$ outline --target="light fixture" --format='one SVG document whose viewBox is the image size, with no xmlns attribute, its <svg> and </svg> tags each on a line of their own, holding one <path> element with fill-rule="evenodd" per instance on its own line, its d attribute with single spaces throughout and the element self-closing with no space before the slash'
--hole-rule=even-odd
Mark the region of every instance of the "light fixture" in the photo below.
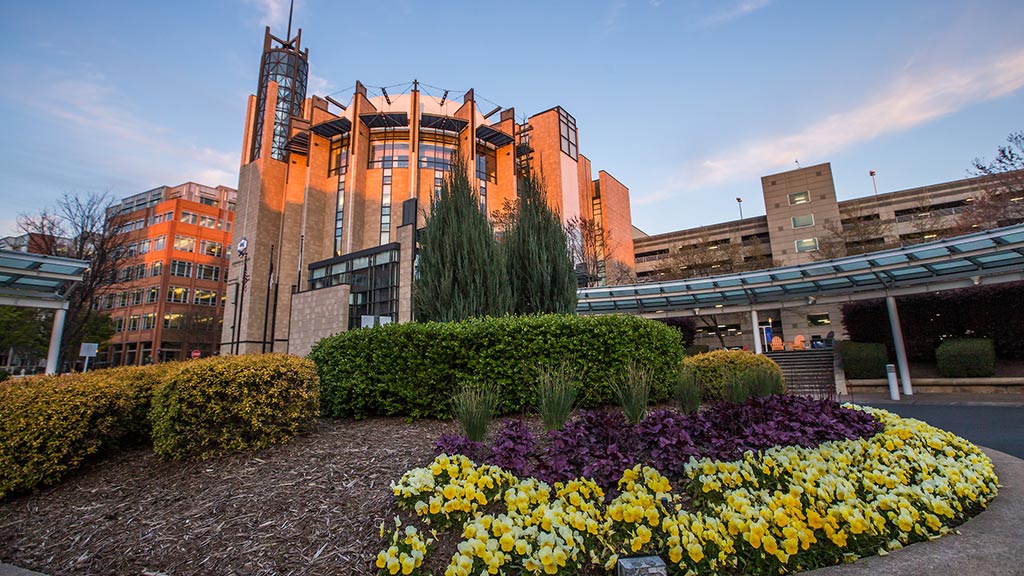
<svg viewBox="0 0 1024 576">
<path fill-rule="evenodd" d="M 808 296 L 806 300 L 808 305 L 812 305 L 816 303 L 816 297 L 812 296 Z"/>
<path fill-rule="evenodd" d="M 971 279 L 973 285 L 977 286 L 981 284 L 981 280 L 980 276 L 972 276 Z"/>
</svg>

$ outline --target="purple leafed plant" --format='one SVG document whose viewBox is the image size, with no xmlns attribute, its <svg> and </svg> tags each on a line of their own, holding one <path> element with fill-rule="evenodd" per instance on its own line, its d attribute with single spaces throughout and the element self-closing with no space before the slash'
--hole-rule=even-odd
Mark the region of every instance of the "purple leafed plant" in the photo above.
<svg viewBox="0 0 1024 576">
<path fill-rule="evenodd" d="M 435 445 L 438 452 L 459 453 L 500 466 L 521 476 L 531 475 L 550 483 L 581 477 L 591 478 L 610 493 L 624 470 L 638 463 L 649 464 L 670 477 L 681 477 L 684 465 L 693 457 L 708 457 L 718 460 L 739 460 L 745 451 L 762 451 L 775 446 L 790 445 L 813 447 L 828 441 L 870 436 L 882 430 L 882 424 L 865 412 L 843 408 L 834 402 L 795 396 L 776 395 L 748 400 L 741 404 L 718 402 L 695 414 L 682 414 L 673 410 L 654 410 L 636 425 L 629 425 L 621 411 L 584 410 L 577 412 L 562 429 L 548 432 L 543 446 L 539 445 L 521 420 L 510 420 L 494 435 L 489 448 L 460 436 L 445 434 Z"/>
<path fill-rule="evenodd" d="M 493 437 L 489 453 L 485 461 L 490 464 L 495 465 L 521 476 L 529 474 L 534 468 L 531 458 L 535 452 L 536 440 L 522 420 L 507 420 Z"/>
</svg>

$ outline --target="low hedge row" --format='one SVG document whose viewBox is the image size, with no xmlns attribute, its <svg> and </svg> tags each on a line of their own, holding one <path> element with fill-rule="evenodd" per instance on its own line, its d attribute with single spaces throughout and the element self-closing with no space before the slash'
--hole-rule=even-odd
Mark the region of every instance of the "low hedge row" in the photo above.
<svg viewBox="0 0 1024 576">
<path fill-rule="evenodd" d="M 169 457 L 203 457 L 235 450 L 254 449 L 291 438 L 300 424 L 314 417 L 319 406 L 315 367 L 309 360 L 281 355 L 216 358 L 139 367 L 116 368 L 58 376 L 37 376 L 0 382 L 0 498 L 52 484 L 93 456 L 129 445 L 155 443 L 158 452 Z"/>
<path fill-rule="evenodd" d="M 875 343 L 842 341 L 835 344 L 840 355 L 844 371 L 847 378 L 856 379 L 867 379 L 886 378 L 886 365 L 888 361 L 888 355 L 885 345 L 881 343 Z"/>
<path fill-rule="evenodd" d="M 178 372 L 156 390 L 151 413 L 154 450 L 167 458 L 207 458 L 234 452 L 260 449 L 287 441 L 296 435 L 301 425 L 316 418 L 319 408 L 318 380 L 315 367 L 308 359 L 280 354 L 264 354 L 215 358 L 193 363 Z"/>
<path fill-rule="evenodd" d="M 995 350 L 992 340 L 978 338 L 976 339 L 947 339 L 938 346 L 935 353 L 938 373 L 943 377 L 985 377 L 994 375 L 996 359 Z"/>
<path fill-rule="evenodd" d="M 755 354 L 747 351 L 721 349 L 686 357 L 683 361 L 683 367 L 692 371 L 696 376 L 701 388 L 701 400 L 706 403 L 724 400 L 725 386 L 730 379 L 750 370 L 761 368 L 768 370 L 777 375 L 779 379 L 783 379 L 781 368 L 767 356 Z"/>
<path fill-rule="evenodd" d="M 456 323 L 408 323 L 346 332 L 320 340 L 309 354 L 319 368 L 323 413 L 335 417 L 385 415 L 447 418 L 451 413 L 451 398 L 464 383 L 495 387 L 500 396 L 499 413 L 527 411 L 536 404 L 536 366 L 567 363 L 579 387 L 579 404 L 584 407 L 615 403 L 611 385 L 632 360 L 653 371 L 652 401 L 663 401 L 672 397 L 684 351 L 680 334 L 662 323 L 631 316 L 615 315 L 588 317 L 567 314 L 475 319 Z"/>
<path fill-rule="evenodd" d="M 148 414 L 152 392 L 167 375 L 177 370 L 176 365 L 160 365 L 151 367 L 121 368 L 59 376 L 38 376 L 0 383 L 0 497 L 53 483 L 91 456 L 118 446 L 147 441 L 149 436 Z"/>
</svg>

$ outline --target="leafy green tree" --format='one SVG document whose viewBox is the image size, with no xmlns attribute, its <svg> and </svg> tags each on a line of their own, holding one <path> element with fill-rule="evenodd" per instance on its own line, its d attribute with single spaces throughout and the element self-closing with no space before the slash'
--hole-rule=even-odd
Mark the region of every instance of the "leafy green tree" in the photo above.
<svg viewBox="0 0 1024 576">
<path fill-rule="evenodd" d="M 456 321 L 474 317 L 506 315 L 509 311 L 510 297 L 508 277 L 501 251 L 494 236 L 494 232 L 485 215 L 480 209 L 478 197 L 470 183 L 465 164 L 458 159 L 448 174 L 434 202 L 419 240 L 418 273 L 414 289 L 416 319 L 420 321 Z"/>
<path fill-rule="evenodd" d="M 52 324 L 52 313 L 48 314 L 39 309 L 8 306 L 0 306 L 0 349 L 5 353 L 12 351 L 16 355 L 32 361 L 45 357 L 48 349 L 49 328 Z"/>
<path fill-rule="evenodd" d="M 571 313 L 575 312 L 577 283 L 575 268 L 569 250 L 569 242 L 560 217 L 545 201 L 543 185 L 536 175 L 521 180 L 518 208 L 513 213 L 503 241 L 513 301 L 512 310 L 518 314 L 547 313 Z"/>
</svg>

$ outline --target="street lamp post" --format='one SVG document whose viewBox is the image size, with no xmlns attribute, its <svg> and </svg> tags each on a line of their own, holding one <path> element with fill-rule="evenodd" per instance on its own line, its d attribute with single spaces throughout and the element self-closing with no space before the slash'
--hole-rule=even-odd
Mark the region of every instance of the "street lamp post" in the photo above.
<svg viewBox="0 0 1024 576">
<path fill-rule="evenodd" d="M 741 220 L 743 219 L 742 204 L 742 198 L 737 196 L 736 200 L 738 204 L 739 210 L 739 216 Z"/>
</svg>

